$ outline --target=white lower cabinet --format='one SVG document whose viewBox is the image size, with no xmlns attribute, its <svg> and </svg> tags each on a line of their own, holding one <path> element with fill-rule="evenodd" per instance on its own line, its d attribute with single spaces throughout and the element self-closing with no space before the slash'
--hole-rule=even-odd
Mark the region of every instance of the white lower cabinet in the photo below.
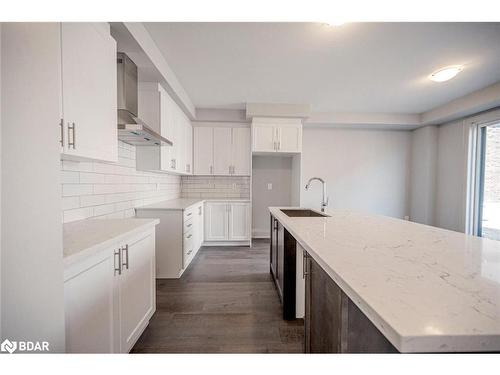
<svg viewBox="0 0 500 375">
<path fill-rule="evenodd" d="M 153 207 L 140 207 L 136 208 L 136 217 L 141 218 L 156 218 L 160 220 L 156 233 L 156 278 L 179 278 L 189 265 L 194 258 L 201 246 L 203 237 L 203 201 L 201 201 L 185 209 L 174 209 Z"/>
<path fill-rule="evenodd" d="M 135 343 L 146 327 L 155 310 L 155 263 L 154 259 L 155 247 L 155 242 L 154 235 L 152 234 L 146 237 L 127 244 L 122 249 L 122 272 L 118 287 L 119 292 L 120 320 L 120 351 L 126 353 L 130 351 Z"/>
<path fill-rule="evenodd" d="M 75 270 L 76 274 L 65 281 L 64 287 L 65 309 L 66 341 L 66 351 L 70 353 L 112 353 L 119 352 L 119 342 L 114 338 L 115 334 L 114 322 L 119 320 L 118 310 L 116 305 L 114 296 L 115 292 L 113 254 L 108 252 L 104 257 L 97 257 L 89 264 L 84 266 L 82 270 Z"/>
<path fill-rule="evenodd" d="M 250 203 L 246 202 L 240 202 L 220 201 L 212 202 L 210 201 L 205 203 L 205 243 L 208 245 L 213 244 L 237 242 L 243 241 L 250 242 Z"/>
<path fill-rule="evenodd" d="M 65 271 L 64 293 L 65 303 L 66 351 L 72 353 L 128 353 L 147 326 L 156 308 L 155 285 L 155 231 L 150 229 L 146 232 L 134 235 L 128 239 L 68 267 Z"/>
</svg>

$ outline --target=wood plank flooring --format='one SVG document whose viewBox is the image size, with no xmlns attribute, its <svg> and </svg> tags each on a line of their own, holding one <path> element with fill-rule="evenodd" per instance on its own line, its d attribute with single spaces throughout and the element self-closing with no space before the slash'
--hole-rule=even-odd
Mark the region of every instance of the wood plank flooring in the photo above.
<svg viewBox="0 0 500 375">
<path fill-rule="evenodd" d="M 133 353 L 303 353 L 304 326 L 302 320 L 292 321 L 284 321 L 278 295 L 269 272 L 269 241 L 257 240 L 252 248 L 244 247 L 203 247 L 180 279 L 157 279 L 157 310 L 145 331 L 132 350 Z"/>
</svg>

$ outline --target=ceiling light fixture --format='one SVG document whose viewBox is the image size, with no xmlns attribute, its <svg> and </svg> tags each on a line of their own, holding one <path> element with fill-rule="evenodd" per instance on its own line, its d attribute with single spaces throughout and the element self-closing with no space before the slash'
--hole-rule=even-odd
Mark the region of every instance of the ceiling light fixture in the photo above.
<svg viewBox="0 0 500 375">
<path fill-rule="evenodd" d="M 336 27 L 344 25 L 346 23 L 345 21 L 337 20 L 336 21 L 332 21 L 326 22 L 323 24 L 329 27 Z"/>
<path fill-rule="evenodd" d="M 429 79 L 435 82 L 444 82 L 449 80 L 453 78 L 464 69 L 463 68 L 462 66 L 456 65 L 458 66 L 451 66 L 440 69 L 432 73 L 429 77 Z"/>
</svg>

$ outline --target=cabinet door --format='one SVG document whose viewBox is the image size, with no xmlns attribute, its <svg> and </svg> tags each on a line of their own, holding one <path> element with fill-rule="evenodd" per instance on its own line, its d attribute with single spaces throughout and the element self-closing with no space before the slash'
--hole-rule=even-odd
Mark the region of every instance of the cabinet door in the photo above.
<svg viewBox="0 0 500 375">
<path fill-rule="evenodd" d="M 141 239 L 128 244 L 128 250 L 122 249 L 122 264 L 124 264 L 119 287 L 120 315 L 121 352 L 129 352 L 144 329 L 155 310 L 155 264 L 154 249 L 155 243 L 153 234 L 149 234 Z"/>
<path fill-rule="evenodd" d="M 175 118 L 175 134 L 176 144 L 174 148 L 174 154 L 175 152 L 174 161 L 174 169 L 176 172 L 183 173 L 185 170 L 185 142 L 186 130 L 182 111 L 176 105 L 174 110 Z"/>
<path fill-rule="evenodd" d="M 278 138 L 278 152 L 292 152 L 296 153 L 301 152 L 302 146 L 302 128 L 299 126 L 282 126 L 277 128 Z"/>
<path fill-rule="evenodd" d="M 203 205 L 199 205 L 194 212 L 193 223 L 193 227 L 194 245 L 195 253 L 199 250 L 202 244 L 203 240 L 204 225 L 203 216 Z"/>
<path fill-rule="evenodd" d="M 215 175 L 229 175 L 231 165 L 232 135 L 231 128 L 227 127 L 217 127 L 213 129 L 213 154 L 214 166 L 213 170 Z"/>
<path fill-rule="evenodd" d="M 276 152 L 275 145 L 275 128 L 271 125 L 254 125 L 252 128 L 252 135 L 253 139 L 252 146 L 252 152 Z"/>
<path fill-rule="evenodd" d="M 306 265 L 307 269 L 305 287 L 305 351 L 307 353 L 339 353 L 341 349 L 342 301 L 342 293 L 340 289 L 322 268 L 309 255 L 306 259 Z"/>
<path fill-rule="evenodd" d="M 109 256 L 64 282 L 66 351 L 70 353 L 109 353 L 118 352 L 119 348 L 115 347 L 114 337 L 115 333 L 113 321 L 118 320 L 118 309 L 114 302 L 114 265 L 112 256 Z"/>
<path fill-rule="evenodd" d="M 249 223 L 249 211 L 250 205 L 247 203 L 236 203 L 230 203 L 229 220 L 229 240 L 249 240 L 250 236 Z"/>
<path fill-rule="evenodd" d="M 209 127 L 194 127 L 193 131 L 194 141 L 194 175 L 209 175 L 213 173 L 213 128 Z"/>
<path fill-rule="evenodd" d="M 250 128 L 232 128 L 232 162 L 233 168 L 232 175 L 241 175 L 246 176 L 250 175 L 251 139 L 251 133 Z"/>
<path fill-rule="evenodd" d="M 186 116 L 185 119 L 185 152 L 184 150 L 185 156 L 185 171 L 188 175 L 193 173 L 193 156 L 192 152 L 193 148 L 193 130 L 190 122 L 188 118 Z"/>
<path fill-rule="evenodd" d="M 159 89 L 160 97 L 160 121 L 161 135 L 173 142 L 173 146 L 161 146 L 161 169 L 167 171 L 174 171 L 172 159 L 176 157 L 174 151 L 177 146 L 175 128 L 175 104 L 165 90 L 160 85 Z"/>
<path fill-rule="evenodd" d="M 228 205 L 225 203 L 214 202 L 206 203 L 205 218 L 205 240 L 210 241 L 220 241 L 228 239 Z"/>
<path fill-rule="evenodd" d="M 117 99 L 116 42 L 109 34 L 109 26 L 104 24 L 88 23 L 62 23 L 61 30 L 62 64 L 62 90 L 63 116 L 65 136 L 64 154 L 80 157 L 117 162 Z"/>
</svg>

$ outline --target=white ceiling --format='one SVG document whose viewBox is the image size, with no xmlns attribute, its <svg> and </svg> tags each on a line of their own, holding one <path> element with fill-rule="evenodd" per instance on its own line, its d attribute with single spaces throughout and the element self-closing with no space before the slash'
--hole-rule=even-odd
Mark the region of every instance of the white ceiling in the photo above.
<svg viewBox="0 0 500 375">
<path fill-rule="evenodd" d="M 331 28 L 317 23 L 144 23 L 147 29 L 197 108 L 243 108 L 246 102 L 311 104 L 312 110 L 320 112 L 353 112 L 420 113 L 436 107 L 500 80 L 500 23 L 354 23 Z M 433 71 L 442 67 L 457 64 L 464 64 L 466 69 L 454 79 L 445 83 L 434 83 L 426 77 Z"/>
</svg>

